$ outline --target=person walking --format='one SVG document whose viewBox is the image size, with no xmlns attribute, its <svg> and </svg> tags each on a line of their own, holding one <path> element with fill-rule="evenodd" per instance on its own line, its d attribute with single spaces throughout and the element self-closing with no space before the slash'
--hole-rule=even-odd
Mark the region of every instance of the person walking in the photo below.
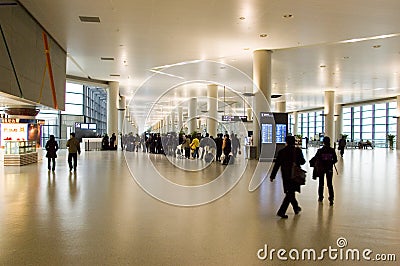
<svg viewBox="0 0 400 266">
<path fill-rule="evenodd" d="M 237 153 L 241 154 L 240 148 L 241 149 L 240 141 L 237 135 L 238 134 L 234 134 L 231 141 L 232 143 L 232 149 L 233 155 L 236 159 Z"/>
<path fill-rule="evenodd" d="M 190 145 L 191 141 L 189 135 L 187 135 L 183 137 L 183 141 L 181 146 L 183 149 L 185 154 L 185 158 L 188 159 L 190 159 Z"/>
<path fill-rule="evenodd" d="M 223 141 L 222 137 L 223 135 L 222 133 L 218 133 L 216 138 L 214 139 L 216 147 L 216 161 L 219 162 L 221 161 L 222 149 Z"/>
<path fill-rule="evenodd" d="M 192 154 L 192 158 L 194 159 L 198 159 L 199 157 L 199 144 L 200 142 L 197 135 L 194 135 L 192 140 L 190 144 L 190 147 L 193 153 Z"/>
<path fill-rule="evenodd" d="M 299 206 L 295 196 L 295 192 L 300 192 L 300 185 L 296 183 L 291 179 L 293 162 L 299 166 L 305 164 L 305 160 L 302 151 L 299 147 L 295 147 L 295 136 L 286 136 L 286 146 L 278 152 L 276 160 L 270 177 L 270 181 L 273 182 L 280 167 L 281 169 L 284 193 L 286 194 L 280 207 L 276 215 L 285 219 L 289 217 L 286 214 L 287 209 L 290 203 L 291 204 L 296 215 L 301 211 L 301 207 Z"/>
<path fill-rule="evenodd" d="M 222 152 L 223 150 L 224 156 L 225 156 L 222 164 L 224 165 L 228 165 L 228 164 L 233 162 L 233 158 L 230 157 L 230 154 L 232 150 L 231 140 L 230 139 L 229 134 L 225 134 L 223 141 L 222 148 Z"/>
<path fill-rule="evenodd" d="M 45 146 L 46 152 L 47 150 L 46 156 L 48 159 L 48 170 L 51 171 L 49 170 L 55 171 L 56 164 L 55 160 L 57 157 L 57 152 L 59 148 L 57 141 L 55 139 L 54 135 L 50 135 L 50 137 L 48 141 L 46 142 Z M 51 164 L 52 162 L 52 166 Z"/>
<path fill-rule="evenodd" d="M 344 153 L 344 150 L 346 146 L 346 137 L 342 136 L 338 143 L 338 149 L 340 152 L 341 157 L 343 157 Z"/>
<path fill-rule="evenodd" d="M 318 197 L 318 201 L 322 203 L 324 196 L 324 176 L 326 176 L 328 190 L 329 194 L 329 198 L 330 206 L 333 206 L 334 202 L 333 174 L 333 168 L 334 164 L 338 161 L 336 153 L 334 149 L 330 145 L 330 138 L 326 136 L 323 139 L 323 146 L 319 149 L 314 157 L 319 170 L 318 171 L 317 177 L 319 177 Z"/>
<path fill-rule="evenodd" d="M 68 159 L 69 169 L 71 172 L 73 168 L 75 172 L 76 171 L 77 165 L 77 154 L 79 154 L 81 153 L 79 140 L 75 138 L 75 133 L 72 132 L 70 135 L 70 139 L 68 140 L 66 145 L 68 149 Z M 73 163 L 72 165 L 72 161 L 73 159 Z"/>
</svg>

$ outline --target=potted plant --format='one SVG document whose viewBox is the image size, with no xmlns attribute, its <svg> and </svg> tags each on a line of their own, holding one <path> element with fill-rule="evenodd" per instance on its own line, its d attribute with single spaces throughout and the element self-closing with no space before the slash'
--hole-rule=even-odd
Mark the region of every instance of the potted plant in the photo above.
<svg viewBox="0 0 400 266">
<path fill-rule="evenodd" d="M 387 135 L 387 139 L 389 143 L 389 148 L 392 149 L 393 149 L 394 143 L 394 141 L 395 135 L 389 134 Z"/>
</svg>

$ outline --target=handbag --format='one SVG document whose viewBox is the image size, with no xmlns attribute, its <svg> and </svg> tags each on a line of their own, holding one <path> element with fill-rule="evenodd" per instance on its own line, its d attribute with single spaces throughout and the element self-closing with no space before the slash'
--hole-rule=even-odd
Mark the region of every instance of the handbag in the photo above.
<svg viewBox="0 0 400 266">
<path fill-rule="evenodd" d="M 305 185 L 306 181 L 306 171 L 304 170 L 300 167 L 294 162 L 293 163 L 292 170 L 292 174 L 291 178 L 296 184 L 301 185 Z"/>
<path fill-rule="evenodd" d="M 294 150 L 293 156 L 293 160 L 291 172 L 291 178 L 296 184 L 301 185 L 305 185 L 306 183 L 306 171 L 296 164 L 295 156 L 296 154 Z"/>
</svg>

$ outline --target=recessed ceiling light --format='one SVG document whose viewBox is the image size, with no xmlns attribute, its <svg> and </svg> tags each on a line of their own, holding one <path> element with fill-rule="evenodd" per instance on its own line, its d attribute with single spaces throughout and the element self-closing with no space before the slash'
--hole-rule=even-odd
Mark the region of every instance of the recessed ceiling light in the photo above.
<svg viewBox="0 0 400 266">
<path fill-rule="evenodd" d="M 104 61 L 112 61 L 115 59 L 112 57 L 101 57 L 100 59 Z"/>
<path fill-rule="evenodd" d="M 242 49 L 247 51 L 251 49 L 249 48 L 245 47 L 247 48 Z"/>
<path fill-rule="evenodd" d="M 325 65 L 320 65 L 320 68 L 325 68 L 327 66 Z"/>
<path fill-rule="evenodd" d="M 263 38 L 267 37 L 269 35 L 265 34 L 260 34 L 260 37 Z"/>
<path fill-rule="evenodd" d="M 239 17 L 240 20 L 245 20 L 246 18 L 242 16 L 243 17 Z"/>
<path fill-rule="evenodd" d="M 375 45 L 371 47 L 375 48 L 380 48 L 382 46 L 380 45 Z"/>
<path fill-rule="evenodd" d="M 351 57 L 347 56 L 344 56 L 343 59 L 349 59 Z"/>
<path fill-rule="evenodd" d="M 293 14 L 285 14 L 284 13 L 283 18 L 293 18 Z"/>
<path fill-rule="evenodd" d="M 96 23 L 100 23 L 100 18 L 95 16 L 79 16 L 80 21 L 83 22 Z"/>
<path fill-rule="evenodd" d="M 111 77 L 120 77 L 120 74 L 110 74 Z"/>
</svg>

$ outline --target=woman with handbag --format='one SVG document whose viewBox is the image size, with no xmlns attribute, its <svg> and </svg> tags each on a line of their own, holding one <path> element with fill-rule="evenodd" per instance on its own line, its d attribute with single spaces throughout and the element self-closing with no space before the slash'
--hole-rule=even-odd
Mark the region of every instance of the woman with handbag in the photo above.
<svg viewBox="0 0 400 266">
<path fill-rule="evenodd" d="M 295 146 L 295 136 L 286 136 L 286 146 L 278 152 L 278 154 L 270 177 L 270 181 L 273 182 L 280 167 L 281 169 L 284 193 L 286 194 L 284 199 L 277 213 L 278 216 L 282 218 L 289 218 L 286 214 L 287 209 L 290 203 L 291 204 L 296 215 L 301 211 L 301 207 L 299 206 L 295 196 L 295 192 L 300 192 L 300 184 L 298 183 L 292 178 L 293 164 L 295 164 L 299 167 L 306 163 L 301 149 Z"/>
</svg>

